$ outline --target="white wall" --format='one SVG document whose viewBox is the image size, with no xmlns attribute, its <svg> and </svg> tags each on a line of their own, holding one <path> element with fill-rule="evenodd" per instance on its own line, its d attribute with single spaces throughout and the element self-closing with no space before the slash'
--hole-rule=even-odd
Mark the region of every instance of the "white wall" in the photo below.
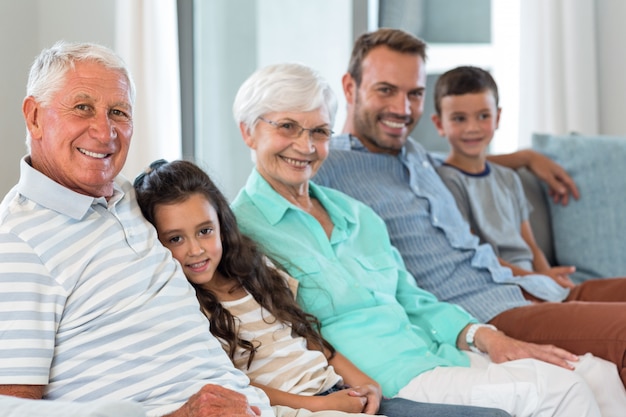
<svg viewBox="0 0 626 417">
<path fill-rule="evenodd" d="M 213 1 L 197 0 L 196 5 L 196 51 L 200 56 L 196 63 L 196 161 L 206 170 L 228 198 L 232 199 L 243 186 L 253 166 L 250 154 L 233 119 L 231 108 L 237 91 L 242 82 L 256 69 L 270 64 L 286 62 L 300 62 L 317 70 L 329 82 L 340 102 L 334 130 L 341 131 L 345 117 L 345 102 L 341 88 L 341 77 L 346 69 L 353 41 L 352 0 L 316 0 L 312 1 L 274 0 L 240 0 L 233 2 L 229 0 Z"/>
<path fill-rule="evenodd" d="M 21 105 L 24 94 L 28 69 L 37 49 L 38 37 L 32 35 L 37 26 L 31 17 L 37 15 L 37 1 L 31 0 L 14 1 L 10 0 L 0 0 L 0 54 L 2 61 L 0 68 L 0 135 L 2 146 L 0 154 L 0 195 L 4 195 L 18 179 L 18 159 L 26 151 L 24 143 L 25 131 L 21 110 Z"/>
<path fill-rule="evenodd" d="M 18 0 L 0 0 L 0 54 L 2 61 L 0 68 L 0 135 L 2 147 L 0 154 L 0 198 L 17 182 L 19 175 L 19 160 L 26 153 L 25 140 L 25 128 L 21 111 L 21 106 L 24 96 L 29 67 L 40 50 L 51 45 L 58 40 L 95 42 L 110 46 L 114 44 L 114 2 L 110 0 Z"/>
<path fill-rule="evenodd" d="M 318 0 L 307 2 L 295 2 L 288 0 L 275 0 L 271 3 L 266 3 L 262 0 L 257 19 L 259 30 L 257 41 L 259 67 L 289 61 L 302 63 L 316 69 L 326 79 L 337 96 L 339 104 L 334 130 L 341 131 L 345 120 L 346 107 L 342 89 L 341 78 L 346 71 L 353 43 L 352 0 Z M 298 23 L 296 30 L 291 29 L 288 34 L 284 27 L 285 18 Z"/>
<path fill-rule="evenodd" d="M 600 90 L 599 95 L 599 107 L 600 133 L 611 135 L 626 136 L 626 55 L 625 51 L 626 41 L 626 28 L 624 24 L 626 17 L 626 3 L 622 0 L 598 0 L 596 4 L 597 28 L 597 35 L 598 73 Z"/>
<path fill-rule="evenodd" d="M 211 177 L 229 199 L 235 195 L 244 183 L 252 167 L 249 150 L 243 142 L 232 115 L 232 103 L 238 89 L 241 84 L 257 66 L 257 54 L 254 46 L 257 35 L 256 15 L 257 11 L 257 0 L 217 1 L 196 0 L 195 4 L 194 15 L 195 42 L 194 53 L 198 55 L 195 61 L 195 104 L 196 108 L 195 139 L 196 162 L 208 172 Z"/>
<path fill-rule="evenodd" d="M 39 51 L 60 39 L 75 41 L 91 41 L 113 46 L 115 37 L 115 2 L 108 0 L 0 0 L 0 54 L 2 61 L 0 68 L 0 135 L 2 146 L 0 154 L 0 198 L 17 182 L 19 171 L 19 159 L 25 154 L 24 129 L 21 107 L 29 66 Z M 599 64 L 600 133 L 626 136 L 626 118 L 623 113 L 626 108 L 626 54 L 622 53 L 626 40 L 626 29 L 622 23 L 626 18 L 626 2 L 619 0 L 596 0 L 598 38 L 597 53 Z M 344 37 L 330 48 L 322 51 L 314 51 L 314 46 L 298 48 L 299 42 L 310 34 L 311 39 L 323 39 L 327 42 L 328 31 L 323 28 L 330 26 L 336 34 L 338 27 L 346 32 L 351 31 L 346 0 L 337 3 L 339 7 L 338 13 L 325 16 L 318 29 L 302 27 L 302 32 L 288 40 L 292 45 L 289 49 L 295 59 L 300 59 L 311 65 L 326 63 L 326 67 L 319 68 L 330 81 L 337 80 L 334 72 L 346 66 L 350 46 L 343 41 Z M 275 40 L 262 29 L 259 38 L 265 40 L 261 55 L 253 58 L 266 63 L 277 60 L 282 48 L 272 47 Z M 245 160 L 222 162 L 241 166 L 249 163 L 246 156 Z M 320 6 L 320 1 L 316 0 L 306 4 L 309 8 Z M 278 13 L 272 25 L 279 25 L 280 21 Z M 340 129 L 342 117 L 340 113 L 336 129 Z M 233 123 L 229 115 L 223 123 Z M 206 118 L 215 123 L 210 112 Z M 282 0 L 281 6 L 286 7 L 290 4 Z M 269 3 L 265 0 L 261 3 L 267 8 Z M 327 5 L 333 0 L 326 0 L 321 3 Z M 227 111 L 230 107 L 229 103 L 224 105 Z M 311 11 L 305 8 L 305 16 Z"/>
</svg>

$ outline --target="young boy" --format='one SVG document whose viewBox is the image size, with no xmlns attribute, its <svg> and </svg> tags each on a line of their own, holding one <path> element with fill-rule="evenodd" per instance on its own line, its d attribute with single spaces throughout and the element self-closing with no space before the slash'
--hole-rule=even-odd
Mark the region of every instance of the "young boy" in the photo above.
<svg viewBox="0 0 626 417">
<path fill-rule="evenodd" d="M 435 113 L 432 119 L 440 135 L 446 137 L 450 144 L 451 151 L 444 163 L 436 169 L 454 196 L 461 212 L 481 242 L 490 244 L 499 258 L 501 264 L 511 268 L 519 285 L 532 296 L 547 301 L 562 301 L 574 285 L 567 275 L 575 271 L 571 266 L 551 267 L 535 241 L 528 219 L 530 209 L 519 178 L 513 170 L 486 162 L 488 147 L 498 126 L 501 110 L 498 106 L 498 90 L 495 81 L 487 71 L 474 67 L 462 66 L 442 74 L 435 86 Z"/>
</svg>

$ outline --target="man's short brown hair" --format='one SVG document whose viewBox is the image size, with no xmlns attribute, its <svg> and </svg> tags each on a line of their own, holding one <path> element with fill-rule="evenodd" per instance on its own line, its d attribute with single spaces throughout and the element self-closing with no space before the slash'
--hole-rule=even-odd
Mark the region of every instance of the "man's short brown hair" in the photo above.
<svg viewBox="0 0 626 417">
<path fill-rule="evenodd" d="M 385 46 L 396 52 L 419 55 L 425 62 L 426 58 L 426 43 L 415 36 L 405 31 L 398 29 L 382 28 L 375 31 L 366 33 L 360 36 L 355 42 L 352 52 L 348 68 L 348 72 L 356 82 L 357 86 L 360 85 L 362 77 L 362 64 L 364 59 L 371 50 L 379 46 Z"/>
</svg>

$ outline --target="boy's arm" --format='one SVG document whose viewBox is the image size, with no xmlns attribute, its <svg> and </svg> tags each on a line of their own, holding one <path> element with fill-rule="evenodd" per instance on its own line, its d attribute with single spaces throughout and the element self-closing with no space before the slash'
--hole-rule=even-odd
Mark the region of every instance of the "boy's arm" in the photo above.
<svg viewBox="0 0 626 417">
<path fill-rule="evenodd" d="M 500 257 L 498 257 L 498 260 L 500 265 L 508 268 L 511 269 L 513 275 L 517 277 L 523 277 L 523 276 L 532 274 L 533 272 L 522 268 L 515 265 L 511 263 L 506 261 Z"/>
<path fill-rule="evenodd" d="M 540 153 L 530 149 L 525 149 L 513 153 L 500 155 L 490 155 L 486 158 L 491 162 L 514 169 L 525 167 L 532 171 L 536 176 L 547 184 L 549 189 L 549 193 L 555 203 L 560 203 L 564 205 L 568 204 L 570 193 L 575 199 L 579 199 L 579 192 L 575 183 L 563 167 L 548 157 Z"/>
<path fill-rule="evenodd" d="M 541 272 L 550 270 L 550 266 L 543 252 L 537 244 L 533 234 L 532 229 L 528 220 L 522 222 L 520 230 L 521 230 L 521 235 L 524 240 L 531 250 L 533 257 L 533 267 L 534 271 Z"/>
<path fill-rule="evenodd" d="M 575 268 L 572 266 L 567 266 L 551 267 L 546 258 L 543 252 L 536 242 L 529 221 L 527 220 L 522 222 L 521 229 L 521 233 L 522 237 L 531 250 L 533 255 L 533 269 L 537 272 L 548 276 L 564 288 L 572 288 L 575 284 L 569 279 L 569 274 L 575 272 Z"/>
</svg>

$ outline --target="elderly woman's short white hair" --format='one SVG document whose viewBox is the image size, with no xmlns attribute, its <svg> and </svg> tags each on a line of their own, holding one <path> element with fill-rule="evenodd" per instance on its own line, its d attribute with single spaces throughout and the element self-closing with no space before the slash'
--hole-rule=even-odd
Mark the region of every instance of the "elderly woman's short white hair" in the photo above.
<svg viewBox="0 0 626 417">
<path fill-rule="evenodd" d="M 258 121 L 259 117 L 272 112 L 305 112 L 323 108 L 327 109 L 330 119 L 330 127 L 334 125 L 337 107 L 337 99 L 329 84 L 314 70 L 304 65 L 296 63 L 285 63 L 268 66 L 260 69 L 253 73 L 240 87 L 233 104 L 233 115 L 237 123 L 243 122 L 252 131 Z"/>
</svg>

